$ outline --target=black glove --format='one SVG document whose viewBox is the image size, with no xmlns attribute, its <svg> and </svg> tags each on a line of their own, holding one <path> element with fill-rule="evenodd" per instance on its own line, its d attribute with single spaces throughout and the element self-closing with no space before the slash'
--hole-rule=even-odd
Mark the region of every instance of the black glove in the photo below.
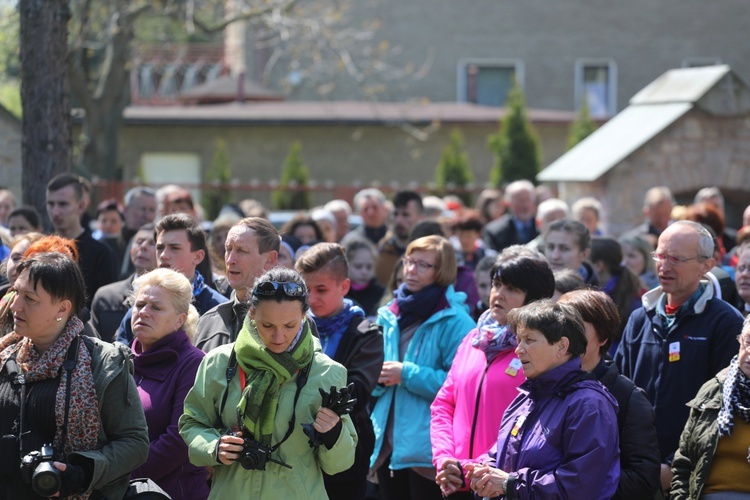
<svg viewBox="0 0 750 500">
<path fill-rule="evenodd" d="M 322 399 L 321 406 L 333 410 L 339 417 L 352 412 L 357 401 L 358 400 L 351 395 L 354 389 L 354 385 L 351 383 L 345 387 L 337 391 L 335 386 L 331 386 L 329 393 L 320 388 L 319 389 Z"/>
<path fill-rule="evenodd" d="M 333 428 L 322 434 L 315 430 L 312 424 L 301 424 L 304 432 L 309 438 L 308 443 L 311 447 L 318 447 L 323 443 L 329 451 L 334 446 L 338 439 L 342 429 L 342 422 L 340 419 Z"/>
<path fill-rule="evenodd" d="M 67 463 L 65 471 L 61 471 L 61 485 L 59 493 L 61 498 L 77 494 L 82 493 L 89 482 L 86 476 L 86 473 L 83 467 Z"/>
</svg>

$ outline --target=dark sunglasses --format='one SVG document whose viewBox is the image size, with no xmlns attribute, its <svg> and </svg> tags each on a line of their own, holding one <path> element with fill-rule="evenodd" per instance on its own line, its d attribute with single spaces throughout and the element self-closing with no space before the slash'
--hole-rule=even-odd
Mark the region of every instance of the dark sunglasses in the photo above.
<svg viewBox="0 0 750 500">
<path fill-rule="evenodd" d="M 275 296 L 281 290 L 287 297 L 294 298 L 303 298 L 305 295 L 305 290 L 301 285 L 291 282 L 286 282 L 266 281 L 258 284 L 253 290 L 253 294 L 257 296 Z"/>
</svg>

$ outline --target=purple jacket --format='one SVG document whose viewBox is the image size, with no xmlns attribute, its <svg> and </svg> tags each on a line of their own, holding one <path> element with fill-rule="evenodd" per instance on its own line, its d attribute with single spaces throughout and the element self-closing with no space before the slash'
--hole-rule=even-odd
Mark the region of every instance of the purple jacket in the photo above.
<svg viewBox="0 0 750 500">
<path fill-rule="evenodd" d="M 134 364 L 134 375 L 146 418 L 150 442 L 149 455 L 146 463 L 130 473 L 132 478 L 150 477 L 173 498 L 192 500 L 207 499 L 209 492 L 206 469 L 189 464 L 187 446 L 178 433 L 178 421 L 183 412 L 184 399 L 193 385 L 198 367 L 205 353 L 192 345 L 186 333 L 180 330 L 161 339 L 144 353 L 137 337 L 131 346 L 135 355 Z"/>
<path fill-rule="evenodd" d="M 519 394 L 503 416 L 496 449 L 496 466 L 504 471 L 517 473 L 517 480 L 513 489 L 506 495 L 506 499 L 526 499 L 531 498 L 558 499 L 577 498 L 591 500 L 612 498 L 617 488 L 620 472 L 617 402 L 597 380 L 584 379 L 580 359 L 577 358 L 523 383 L 519 388 Z"/>
</svg>

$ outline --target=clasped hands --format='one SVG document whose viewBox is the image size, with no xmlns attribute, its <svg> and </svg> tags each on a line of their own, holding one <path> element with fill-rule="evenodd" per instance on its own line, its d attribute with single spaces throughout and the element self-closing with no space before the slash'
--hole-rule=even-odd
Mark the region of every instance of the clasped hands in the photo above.
<svg viewBox="0 0 750 500">
<path fill-rule="evenodd" d="M 507 472 L 482 463 L 466 464 L 462 469 L 458 461 L 454 459 L 448 459 L 443 461 L 441 468 L 436 477 L 436 482 L 439 486 L 443 495 L 447 496 L 459 490 L 468 483 L 470 489 L 482 497 L 492 498 L 504 494 L 503 484 L 508 476 Z"/>
</svg>

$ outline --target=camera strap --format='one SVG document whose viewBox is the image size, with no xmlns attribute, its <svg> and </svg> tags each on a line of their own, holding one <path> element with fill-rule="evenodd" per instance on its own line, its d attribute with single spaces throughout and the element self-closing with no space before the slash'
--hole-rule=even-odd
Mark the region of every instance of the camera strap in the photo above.
<svg viewBox="0 0 750 500">
<path fill-rule="evenodd" d="M 14 382 L 20 386 L 19 402 L 20 400 L 19 435 L 18 433 L 19 448 L 21 459 L 24 455 L 23 438 L 25 434 L 24 428 L 26 399 L 26 389 L 25 376 L 19 370 L 15 357 L 12 357 L 6 361 L 6 370 L 9 376 L 13 379 Z"/>
<path fill-rule="evenodd" d="M 276 451 L 291 435 L 294 429 L 296 418 L 296 407 L 302 388 L 307 384 L 313 361 L 312 361 L 300 370 L 296 382 L 297 387 L 294 399 L 293 410 L 288 429 L 282 440 L 271 448 L 271 451 Z M 238 362 L 236 358 L 236 352 L 232 350 L 226 371 L 226 375 L 227 385 L 224 391 L 219 412 L 219 419 L 221 419 L 228 395 L 229 384 L 238 370 Z M 241 390 L 244 390 L 245 384 L 245 373 L 240 369 L 240 379 Z"/>
<path fill-rule="evenodd" d="M 64 459 L 66 458 L 65 447 L 67 440 L 68 423 L 70 404 L 73 373 L 77 363 L 77 358 L 80 342 L 80 336 L 77 335 L 71 343 L 67 352 L 66 359 L 63 364 L 63 368 L 67 371 L 66 384 L 65 407 L 62 431 L 62 444 L 61 449 Z"/>
</svg>

